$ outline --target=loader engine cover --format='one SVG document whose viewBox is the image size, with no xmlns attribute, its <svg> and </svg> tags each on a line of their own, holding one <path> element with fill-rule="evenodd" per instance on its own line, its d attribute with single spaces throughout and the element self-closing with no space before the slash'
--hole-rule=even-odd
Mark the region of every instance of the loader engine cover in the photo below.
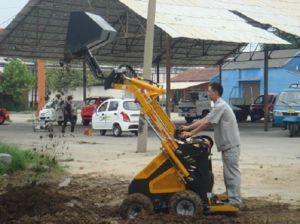
<svg viewBox="0 0 300 224">
<path fill-rule="evenodd" d="M 207 203 L 207 193 L 211 191 L 213 187 L 214 181 L 212 170 L 212 166 L 210 156 L 210 148 L 207 144 L 203 144 L 201 143 L 185 144 L 181 144 L 177 150 L 176 149 L 176 154 L 185 167 L 190 173 L 192 180 L 187 182 L 187 188 L 197 193 L 200 197 L 204 203 Z"/>
</svg>

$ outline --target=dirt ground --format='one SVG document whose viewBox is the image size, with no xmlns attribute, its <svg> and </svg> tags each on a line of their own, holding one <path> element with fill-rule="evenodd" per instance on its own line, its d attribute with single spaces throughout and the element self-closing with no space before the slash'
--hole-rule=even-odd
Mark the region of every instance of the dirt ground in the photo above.
<svg viewBox="0 0 300 224">
<path fill-rule="evenodd" d="M 100 223 L 109 223 L 113 224 L 118 223 L 156 223 L 195 223 L 199 224 L 226 223 L 234 224 L 235 223 L 252 224 L 256 223 L 265 224 L 275 223 L 282 224 L 296 224 L 300 223 L 300 209 L 289 209 L 287 204 L 274 203 L 256 198 L 249 198 L 245 199 L 245 209 L 236 215 L 204 215 L 194 218 L 190 218 L 176 217 L 168 214 L 144 215 L 135 220 L 122 220 L 119 215 L 119 206 L 126 195 L 127 188 L 129 181 L 117 176 L 102 176 L 98 174 L 73 175 L 68 185 L 64 187 L 60 187 L 56 184 L 35 183 L 28 184 L 22 187 L 11 187 L 0 195 L 0 224 L 10 223 L 19 224 L 44 223 L 63 223 L 67 224 Z"/>
<path fill-rule="evenodd" d="M 0 176 L 0 223 L 143 223 L 265 223 L 300 223 L 300 138 L 288 138 L 286 133 L 278 129 L 271 129 L 268 133 L 262 132 L 262 124 L 245 123 L 240 125 L 242 148 L 240 163 L 242 178 L 242 194 L 246 206 L 244 210 L 236 216 L 220 215 L 213 215 L 198 217 L 194 219 L 182 218 L 164 214 L 148 216 L 143 216 L 134 221 L 125 221 L 120 218 L 118 209 L 121 202 L 126 196 L 129 182 L 139 170 L 152 160 L 159 151 L 160 144 L 153 133 L 149 133 L 147 153 L 135 153 L 136 137 L 131 134 L 126 134 L 120 138 L 115 138 L 109 133 L 105 137 L 96 132 L 91 136 L 84 136 L 82 127 L 77 125 L 75 135 L 61 136 L 59 127 L 55 127 L 55 132 L 52 140 L 46 132 L 33 132 L 29 115 L 12 114 L 13 123 L 0 127 L 0 141 L 56 155 L 69 172 L 68 177 L 37 177 L 33 174 L 17 174 L 13 176 Z M 213 152 L 213 170 L 215 177 L 214 192 L 219 193 L 224 192 L 224 187 L 222 175 L 222 164 L 220 156 L 214 147 Z M 212 131 L 208 131 L 203 134 L 213 135 Z"/>
</svg>

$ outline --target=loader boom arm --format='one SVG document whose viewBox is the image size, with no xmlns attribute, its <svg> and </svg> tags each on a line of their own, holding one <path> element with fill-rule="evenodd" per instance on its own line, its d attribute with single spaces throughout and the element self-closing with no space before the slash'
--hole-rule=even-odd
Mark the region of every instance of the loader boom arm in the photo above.
<svg viewBox="0 0 300 224">
<path fill-rule="evenodd" d="M 185 178 L 189 176 L 189 172 L 187 170 L 183 165 L 175 154 L 175 151 L 178 147 L 177 143 L 174 137 L 175 127 L 168 116 L 162 108 L 157 101 L 157 97 L 166 94 L 165 89 L 142 79 L 137 77 L 135 78 L 129 78 L 124 75 L 124 82 L 120 83 L 112 84 L 113 88 L 127 90 L 133 93 L 141 106 L 141 112 L 144 116 L 149 125 L 151 126 L 161 141 L 162 143 L 162 149 L 165 153 L 171 160 L 175 164 L 178 169 L 180 176 Z"/>
</svg>

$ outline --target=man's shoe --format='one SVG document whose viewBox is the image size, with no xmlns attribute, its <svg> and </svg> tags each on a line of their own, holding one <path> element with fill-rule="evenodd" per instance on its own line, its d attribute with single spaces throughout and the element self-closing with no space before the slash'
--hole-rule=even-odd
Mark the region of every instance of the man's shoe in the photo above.
<svg viewBox="0 0 300 224">
<path fill-rule="evenodd" d="M 240 210 L 244 209 L 244 207 L 245 207 L 243 203 L 238 203 L 240 204 L 234 203 L 228 203 L 231 205 L 239 209 Z"/>
</svg>

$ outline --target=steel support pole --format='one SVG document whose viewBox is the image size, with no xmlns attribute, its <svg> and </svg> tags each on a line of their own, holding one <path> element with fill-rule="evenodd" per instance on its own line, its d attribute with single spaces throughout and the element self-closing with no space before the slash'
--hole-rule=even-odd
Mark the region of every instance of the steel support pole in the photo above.
<svg viewBox="0 0 300 224">
<path fill-rule="evenodd" d="M 172 99 L 170 98 L 171 92 L 170 85 L 171 67 L 171 38 L 167 33 L 166 40 L 166 112 L 168 116 L 170 116 L 171 108 L 170 109 L 171 104 L 170 100 Z"/>
<path fill-rule="evenodd" d="M 221 86 L 222 84 L 222 64 L 219 64 L 219 82 Z"/>
<path fill-rule="evenodd" d="M 86 95 L 87 81 L 86 66 L 86 57 L 84 57 L 83 62 L 83 100 L 85 103 L 86 99 Z"/>
<path fill-rule="evenodd" d="M 268 95 L 268 50 L 264 50 L 264 131 L 268 131 L 268 116 L 269 118 L 268 111 L 268 106 L 269 102 Z"/>
<path fill-rule="evenodd" d="M 158 85 L 160 82 L 160 63 L 157 59 L 156 64 L 156 81 Z"/>
<path fill-rule="evenodd" d="M 147 24 L 145 41 L 144 50 L 144 62 L 143 75 L 145 79 L 151 79 L 152 70 L 153 52 L 154 30 L 155 17 L 156 7 L 156 0 L 149 0 L 148 3 L 148 7 Z M 137 147 L 137 151 L 135 152 L 146 152 L 147 150 L 148 125 L 144 117 L 141 115 L 139 121 L 138 140 Z"/>
</svg>

